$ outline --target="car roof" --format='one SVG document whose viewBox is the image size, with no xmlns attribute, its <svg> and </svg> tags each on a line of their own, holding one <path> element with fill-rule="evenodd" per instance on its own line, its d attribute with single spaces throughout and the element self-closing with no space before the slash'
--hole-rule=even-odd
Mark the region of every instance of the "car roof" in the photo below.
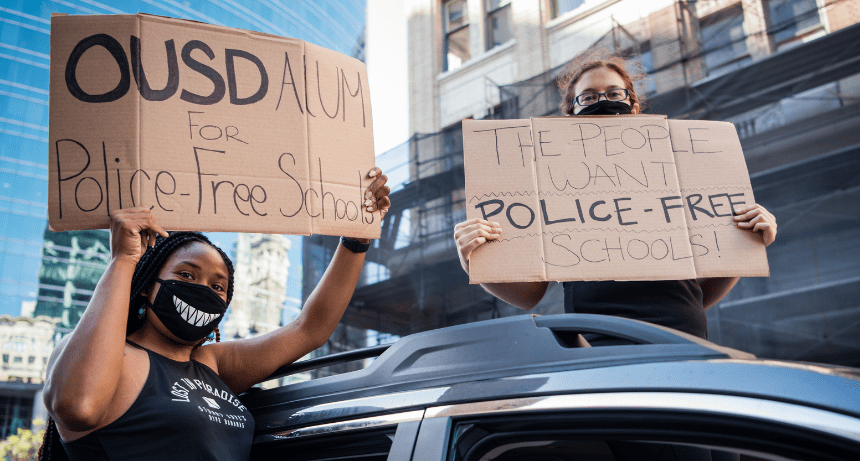
<svg viewBox="0 0 860 461">
<path fill-rule="evenodd" d="M 544 395 L 605 392 L 689 392 L 748 396 L 807 405 L 860 417 L 860 382 L 858 370 L 840 367 L 756 359 L 752 354 L 724 347 L 675 330 L 639 321 L 600 315 L 566 314 L 546 316 L 526 315 L 455 326 L 406 336 L 389 347 L 379 347 L 316 360 L 321 365 L 383 353 L 368 367 L 361 370 L 241 395 L 242 402 L 254 413 L 258 430 L 274 430 L 296 425 L 465 402 Z M 599 334 L 624 339 L 634 344 L 602 347 L 578 347 L 579 334 Z M 283 376 L 315 365 L 308 360 L 282 368 L 271 377 Z"/>
</svg>

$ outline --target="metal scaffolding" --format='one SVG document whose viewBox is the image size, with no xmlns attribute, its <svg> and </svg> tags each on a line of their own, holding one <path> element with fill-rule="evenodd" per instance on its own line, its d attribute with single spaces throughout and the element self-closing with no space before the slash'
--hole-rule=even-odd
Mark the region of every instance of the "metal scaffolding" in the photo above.
<svg viewBox="0 0 860 461">
<path fill-rule="evenodd" d="M 729 72 L 650 97 L 648 112 L 680 118 L 734 121 L 739 130 L 758 202 L 779 216 L 781 235 L 769 250 L 772 274 L 771 279 L 744 279 L 720 305 L 708 311 L 713 340 L 767 357 L 860 365 L 860 235 L 856 231 L 860 215 L 860 105 L 856 94 L 860 85 L 860 23 L 772 55 Z M 452 236 L 454 224 L 466 219 L 461 125 L 437 133 L 413 135 L 407 142 L 376 159 L 391 180 L 393 205 L 382 224 L 382 236 L 368 255 L 368 263 L 343 322 L 348 326 L 400 336 L 439 327 L 514 314 L 518 311 L 468 282 L 468 277 L 461 268 Z M 526 80 L 500 87 L 501 102 L 488 117 L 509 119 L 557 114 L 559 98 L 555 78 L 564 70 L 562 66 Z M 315 286 L 337 243 L 336 238 L 316 236 L 305 239 L 305 296 Z M 597 46 L 644 46 L 619 23 L 612 31 L 598 41 Z M 688 43 L 674 65 L 698 67 L 696 60 L 709 51 L 699 43 Z M 813 275 L 790 256 L 799 252 L 822 260 Z M 679 37 L 689 36 L 687 3 L 677 3 Z M 796 117 L 791 108 L 815 97 L 826 101 Z M 769 113 L 783 113 L 780 124 L 768 122 Z M 815 299 L 815 305 L 800 305 Z"/>
</svg>

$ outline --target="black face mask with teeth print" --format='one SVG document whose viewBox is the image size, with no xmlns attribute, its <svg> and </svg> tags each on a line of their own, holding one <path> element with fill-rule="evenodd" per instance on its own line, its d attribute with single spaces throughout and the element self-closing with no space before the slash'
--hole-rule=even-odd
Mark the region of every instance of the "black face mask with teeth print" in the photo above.
<svg viewBox="0 0 860 461">
<path fill-rule="evenodd" d="M 163 280 L 156 278 L 161 285 L 153 303 L 145 302 L 170 332 L 180 339 L 188 341 L 199 341 L 209 335 L 218 325 L 227 309 L 227 304 L 216 292 L 207 286 L 176 280 Z"/>
</svg>

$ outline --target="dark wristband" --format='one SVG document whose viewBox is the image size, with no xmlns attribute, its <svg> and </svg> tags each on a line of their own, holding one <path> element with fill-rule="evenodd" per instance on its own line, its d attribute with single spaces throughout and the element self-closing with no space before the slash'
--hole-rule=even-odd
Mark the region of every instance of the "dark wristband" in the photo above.
<svg viewBox="0 0 860 461">
<path fill-rule="evenodd" d="M 340 243 L 349 250 L 354 253 L 362 253 L 367 252 L 370 246 L 370 242 L 364 243 L 358 241 L 347 237 L 341 237 Z"/>
</svg>

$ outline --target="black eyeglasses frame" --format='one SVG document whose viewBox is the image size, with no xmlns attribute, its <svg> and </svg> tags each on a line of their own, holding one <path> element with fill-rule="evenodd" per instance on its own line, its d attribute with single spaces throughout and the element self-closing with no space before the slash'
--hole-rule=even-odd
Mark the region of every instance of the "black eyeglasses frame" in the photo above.
<svg viewBox="0 0 860 461">
<path fill-rule="evenodd" d="M 626 88 L 614 88 L 602 93 L 586 92 L 576 96 L 574 99 L 575 104 L 582 106 L 588 106 L 596 103 L 600 101 L 600 98 L 602 95 L 604 99 L 608 101 L 623 101 L 629 98 L 630 91 Z M 624 97 L 620 99 L 610 100 L 606 94 L 615 91 L 624 91 Z M 583 104 L 580 100 L 581 97 L 587 95 L 597 95 L 597 100 L 590 104 Z"/>
</svg>

